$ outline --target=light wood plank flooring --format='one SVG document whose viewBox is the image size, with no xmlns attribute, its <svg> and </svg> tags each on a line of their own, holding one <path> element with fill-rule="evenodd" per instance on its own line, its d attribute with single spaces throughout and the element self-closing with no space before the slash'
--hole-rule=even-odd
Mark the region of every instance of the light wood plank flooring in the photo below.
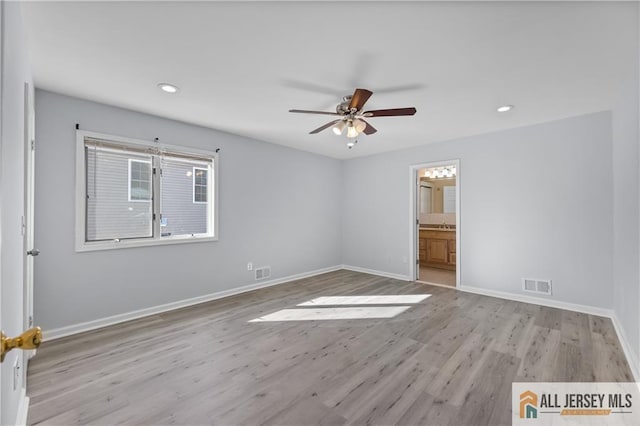
<svg viewBox="0 0 640 426">
<path fill-rule="evenodd" d="M 510 424 L 511 386 L 512 381 L 633 381 L 610 319 L 460 292 L 452 289 L 394 280 L 350 271 L 338 271 L 66 338 L 44 343 L 29 367 L 30 424 L 119 424 L 314 425 L 318 424 L 483 425 Z M 257 322 L 248 321 L 323 296 L 368 295 L 404 295 L 409 294 L 432 294 L 394 318 L 315 321 Z"/>
</svg>

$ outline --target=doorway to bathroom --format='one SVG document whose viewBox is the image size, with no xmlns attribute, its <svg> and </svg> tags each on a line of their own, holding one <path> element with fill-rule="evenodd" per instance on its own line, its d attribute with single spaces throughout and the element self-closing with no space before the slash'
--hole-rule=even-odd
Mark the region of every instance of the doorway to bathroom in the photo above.
<svg viewBox="0 0 640 426">
<path fill-rule="evenodd" d="M 458 287 L 460 279 L 460 160 L 449 160 L 449 161 L 429 163 L 411 166 L 412 215 L 411 213 L 412 234 L 411 245 L 413 258 L 411 275 L 417 281 L 451 287 Z"/>
</svg>

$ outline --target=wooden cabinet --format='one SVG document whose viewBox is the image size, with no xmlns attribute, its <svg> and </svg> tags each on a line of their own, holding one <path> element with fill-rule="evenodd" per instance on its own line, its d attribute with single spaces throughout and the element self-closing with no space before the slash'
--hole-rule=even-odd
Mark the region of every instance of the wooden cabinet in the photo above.
<svg viewBox="0 0 640 426">
<path fill-rule="evenodd" d="M 448 263 L 451 265 L 455 266 L 456 264 L 456 246 L 455 233 L 454 235 L 454 239 L 452 239 L 448 241 L 449 255 L 449 259 Z"/>
<path fill-rule="evenodd" d="M 420 260 L 420 265 L 426 264 L 427 253 L 426 248 L 427 250 L 427 245 L 426 238 L 422 238 L 422 235 L 419 239 L 419 251 L 418 255 Z"/>
<path fill-rule="evenodd" d="M 448 241 L 445 239 L 439 239 L 429 238 L 426 240 L 427 248 L 426 259 L 427 263 L 440 263 L 447 264 L 449 255 L 448 245 Z"/>
<path fill-rule="evenodd" d="M 456 234 L 455 230 L 429 230 L 421 229 L 419 232 L 419 254 L 420 265 L 451 270 L 456 270 Z"/>
</svg>

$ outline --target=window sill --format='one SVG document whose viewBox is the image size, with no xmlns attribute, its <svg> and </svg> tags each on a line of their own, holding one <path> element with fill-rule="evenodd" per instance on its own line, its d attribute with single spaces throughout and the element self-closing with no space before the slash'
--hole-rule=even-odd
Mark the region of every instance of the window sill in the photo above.
<svg viewBox="0 0 640 426">
<path fill-rule="evenodd" d="M 167 237 L 160 239 L 136 240 L 126 240 L 118 242 L 114 241 L 84 242 L 76 243 L 75 252 L 85 252 L 107 250 L 121 249 L 141 247 L 159 246 L 190 243 L 209 242 L 218 241 L 218 236 L 175 236 L 173 237 Z"/>
</svg>

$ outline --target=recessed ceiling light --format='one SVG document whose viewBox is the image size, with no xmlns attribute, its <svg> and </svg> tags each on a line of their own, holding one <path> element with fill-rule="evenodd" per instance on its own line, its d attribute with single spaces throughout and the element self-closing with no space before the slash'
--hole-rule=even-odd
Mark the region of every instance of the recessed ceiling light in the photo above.
<svg viewBox="0 0 640 426">
<path fill-rule="evenodd" d="M 512 105 L 504 105 L 497 108 L 497 112 L 507 112 L 514 108 L 514 106 Z"/>
<path fill-rule="evenodd" d="M 176 86 L 172 84 L 166 83 L 160 83 L 159 82 L 158 87 L 165 92 L 170 93 L 174 93 L 178 92 L 179 88 Z"/>
</svg>

